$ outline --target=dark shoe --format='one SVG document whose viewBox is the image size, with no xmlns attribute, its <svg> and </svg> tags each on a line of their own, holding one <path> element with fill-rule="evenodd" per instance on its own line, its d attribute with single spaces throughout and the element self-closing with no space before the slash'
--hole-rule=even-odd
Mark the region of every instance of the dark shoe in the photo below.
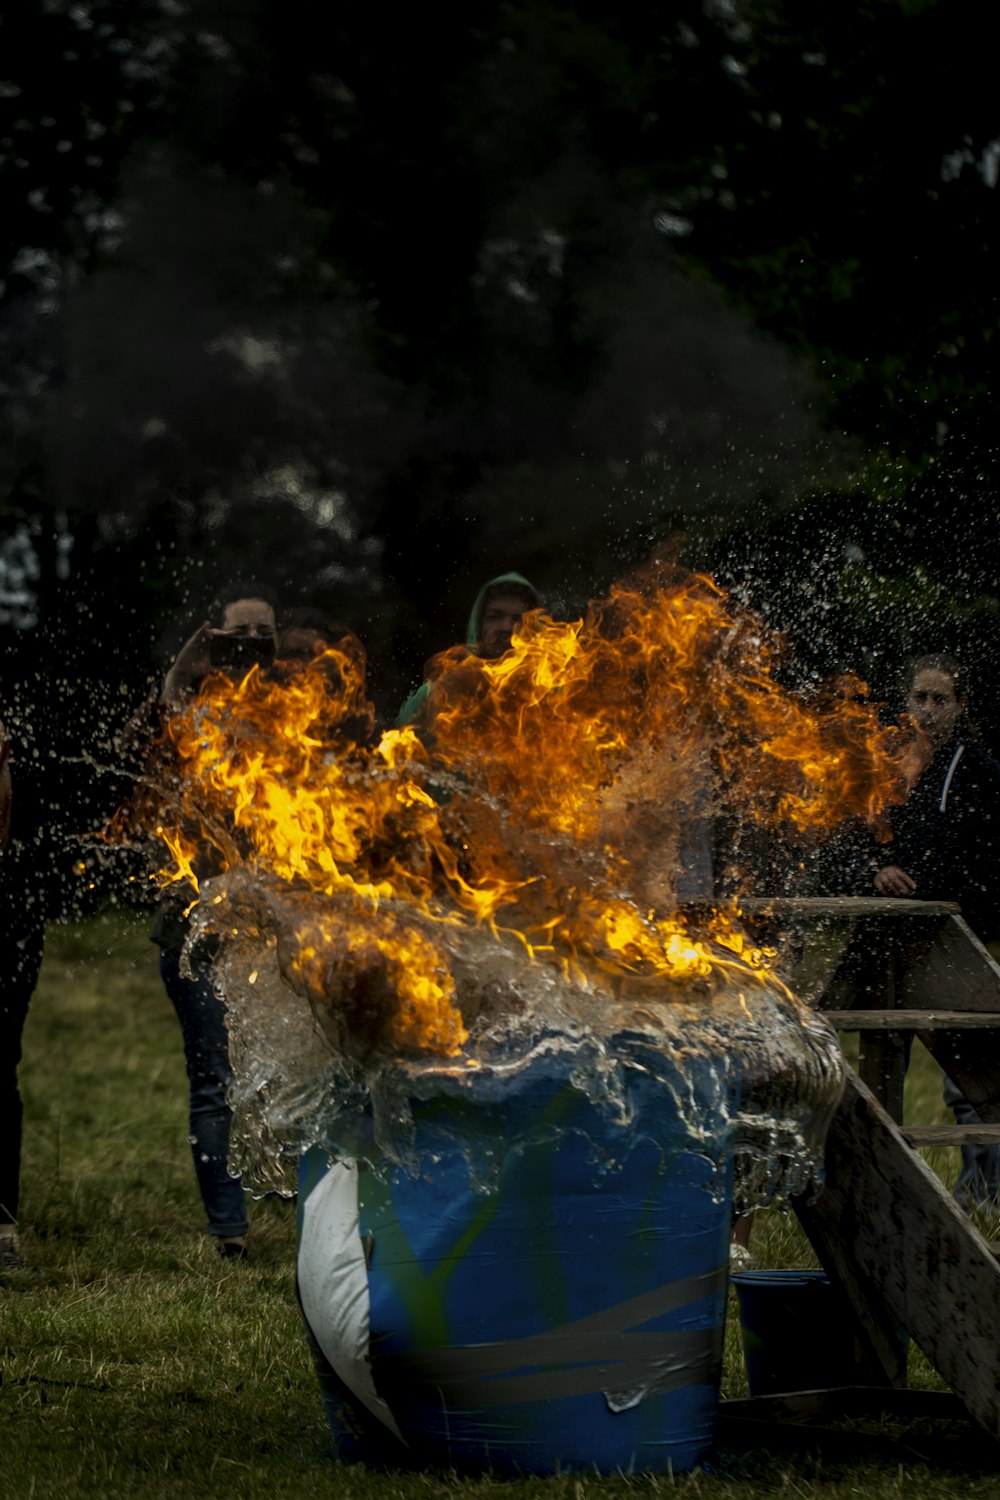
<svg viewBox="0 0 1000 1500">
<path fill-rule="evenodd" d="M 224 1260 L 246 1262 L 248 1258 L 248 1253 L 245 1245 L 232 1242 L 220 1242 L 219 1253 Z"/>
</svg>

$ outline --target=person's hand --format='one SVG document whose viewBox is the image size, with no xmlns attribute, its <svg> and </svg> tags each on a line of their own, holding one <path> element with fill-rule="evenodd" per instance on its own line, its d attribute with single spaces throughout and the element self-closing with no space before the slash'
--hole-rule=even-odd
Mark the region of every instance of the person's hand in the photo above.
<svg viewBox="0 0 1000 1500">
<path fill-rule="evenodd" d="M 210 622 L 205 620 L 185 643 L 167 674 L 161 696 L 163 702 L 173 705 L 191 685 L 201 680 L 209 671 L 211 666 L 208 641 L 212 631 Z"/>
<path fill-rule="evenodd" d="M 895 897 L 906 897 L 911 895 L 916 891 L 917 887 L 915 880 L 900 867 L 892 865 L 879 869 L 874 878 L 875 888 L 881 895 Z"/>
</svg>

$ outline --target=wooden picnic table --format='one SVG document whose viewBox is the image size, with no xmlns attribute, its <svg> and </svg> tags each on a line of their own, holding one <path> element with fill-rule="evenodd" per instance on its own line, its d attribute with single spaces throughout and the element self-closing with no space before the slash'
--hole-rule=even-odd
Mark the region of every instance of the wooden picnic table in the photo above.
<svg viewBox="0 0 1000 1500">
<path fill-rule="evenodd" d="M 859 1069 L 848 1068 L 844 1094 L 827 1138 L 824 1187 L 815 1200 L 798 1202 L 795 1209 L 823 1266 L 853 1304 L 868 1382 L 902 1389 L 906 1383 L 905 1328 L 985 1433 L 1000 1441 L 1000 1265 L 991 1247 L 919 1155 L 919 1146 L 966 1141 L 1000 1143 L 1000 967 L 968 927 L 954 903 L 852 897 L 759 899 L 741 904 L 748 927 L 801 935 L 823 929 L 840 934 L 840 946 L 814 1000 L 838 1030 L 859 1033 Z M 916 1035 L 982 1116 L 982 1127 L 903 1125 L 903 1092 L 909 1037 Z M 789 1421 L 796 1402 L 788 1398 Z"/>
</svg>

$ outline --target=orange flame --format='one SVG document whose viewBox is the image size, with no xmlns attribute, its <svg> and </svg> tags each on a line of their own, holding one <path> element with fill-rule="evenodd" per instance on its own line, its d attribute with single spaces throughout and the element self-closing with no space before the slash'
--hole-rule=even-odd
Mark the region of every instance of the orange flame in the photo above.
<svg viewBox="0 0 1000 1500">
<path fill-rule="evenodd" d="M 754 947 L 726 908 L 678 908 L 677 883 L 686 841 L 718 810 L 801 833 L 830 830 L 849 815 L 874 824 L 905 793 L 913 736 L 881 725 L 873 708 L 853 697 L 809 705 L 775 678 L 775 648 L 755 618 L 734 608 L 709 578 L 658 571 L 617 587 L 576 622 L 561 623 L 536 610 L 525 616 L 506 655 L 486 661 L 458 647 L 436 659 L 426 719 L 417 729 L 389 730 L 373 745 L 345 744 L 338 730 L 363 693 L 357 664 L 336 650 L 296 671 L 270 676 L 255 668 L 238 685 L 216 675 L 168 725 L 166 739 L 177 769 L 148 817 L 170 855 L 161 879 L 198 883 L 199 874 L 243 868 L 334 901 L 303 926 L 293 969 L 312 994 L 339 992 L 386 1015 L 382 1033 L 394 1048 L 455 1054 L 467 1038 L 443 943 L 425 935 L 470 922 L 513 933 L 537 956 L 630 977 L 705 982 L 727 976 L 760 976 L 773 956 Z M 400 902 L 420 915 L 421 931 L 399 919 Z"/>
</svg>

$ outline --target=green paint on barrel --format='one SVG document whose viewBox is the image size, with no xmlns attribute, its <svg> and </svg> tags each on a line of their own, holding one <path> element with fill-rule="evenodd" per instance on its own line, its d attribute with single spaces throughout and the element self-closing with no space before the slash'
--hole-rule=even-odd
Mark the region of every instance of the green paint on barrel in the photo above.
<svg viewBox="0 0 1000 1500">
<path fill-rule="evenodd" d="M 322 1327 L 310 1327 L 329 1367 L 318 1366 L 338 1451 L 342 1457 L 440 1464 L 503 1473 L 682 1471 L 704 1464 L 711 1454 L 718 1408 L 731 1208 L 727 1170 L 712 1164 L 670 1112 L 670 1095 L 639 1080 L 628 1119 L 613 1118 L 565 1080 L 538 1079 L 507 1105 L 520 1119 L 519 1131 L 471 1105 L 415 1107 L 417 1169 L 357 1174 L 358 1235 L 370 1248 L 367 1281 L 371 1377 L 407 1446 L 387 1451 L 385 1431 L 330 1374 L 348 1367 Z M 468 1157 L 456 1143 L 456 1117 L 468 1130 L 492 1129 L 507 1147 L 493 1191 L 477 1191 L 470 1179 Z M 304 1222 L 309 1234 L 308 1196 L 323 1180 L 314 1158 L 303 1173 Z M 300 1278 L 316 1247 L 300 1245 Z M 317 1306 L 304 1286 L 303 1305 Z"/>
</svg>

